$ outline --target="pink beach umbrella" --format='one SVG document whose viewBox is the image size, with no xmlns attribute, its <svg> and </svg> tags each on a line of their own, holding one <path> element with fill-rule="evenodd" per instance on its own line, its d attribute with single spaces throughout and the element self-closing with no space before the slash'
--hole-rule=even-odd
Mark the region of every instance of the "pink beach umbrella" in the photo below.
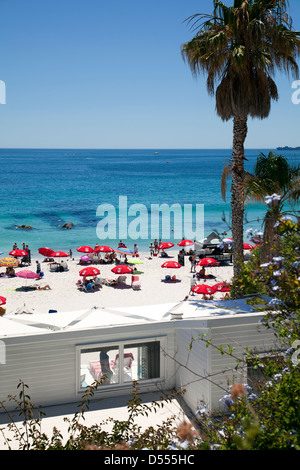
<svg viewBox="0 0 300 470">
<path fill-rule="evenodd" d="M 77 248 L 78 253 L 79 252 L 88 253 L 93 253 L 95 251 L 92 247 L 88 246 L 81 246 Z"/>
<path fill-rule="evenodd" d="M 24 270 L 17 272 L 16 275 L 17 276 L 21 278 L 28 279 L 36 279 L 40 277 L 40 275 L 33 272 L 34 271 L 27 270 Z"/>
<path fill-rule="evenodd" d="M 133 268 L 130 267 L 126 265 L 118 265 L 111 269 L 112 272 L 116 274 L 129 274 L 133 272 Z"/>
</svg>

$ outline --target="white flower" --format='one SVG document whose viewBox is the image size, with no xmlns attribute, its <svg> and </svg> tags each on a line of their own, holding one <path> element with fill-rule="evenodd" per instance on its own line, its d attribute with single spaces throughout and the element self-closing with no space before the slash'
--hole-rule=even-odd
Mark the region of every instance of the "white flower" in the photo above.
<svg viewBox="0 0 300 470">
<path fill-rule="evenodd" d="M 283 303 L 280 299 L 274 298 L 272 299 L 271 299 L 269 303 L 267 304 L 271 306 L 283 305 Z"/>
<path fill-rule="evenodd" d="M 277 205 L 281 198 L 281 196 L 275 193 L 273 195 L 269 196 L 269 195 L 265 197 L 265 201 L 266 205 L 270 206 L 275 205 Z"/>
<path fill-rule="evenodd" d="M 274 263 L 279 263 L 284 260 L 284 258 L 280 256 L 276 257 L 274 257 L 273 260 Z"/>
<path fill-rule="evenodd" d="M 269 262 L 267 263 L 261 264 L 260 267 L 264 268 L 267 267 L 268 267 L 273 263 Z"/>
</svg>

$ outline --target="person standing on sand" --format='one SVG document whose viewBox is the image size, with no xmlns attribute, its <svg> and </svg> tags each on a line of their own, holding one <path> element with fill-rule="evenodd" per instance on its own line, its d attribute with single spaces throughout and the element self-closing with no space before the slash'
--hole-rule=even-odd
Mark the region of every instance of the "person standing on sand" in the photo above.
<svg viewBox="0 0 300 470">
<path fill-rule="evenodd" d="M 40 274 L 41 272 L 41 267 L 39 261 L 36 261 L 36 274 Z"/>
<path fill-rule="evenodd" d="M 150 249 L 150 257 L 152 257 L 154 253 L 154 247 L 152 242 L 150 242 L 149 251 Z"/>
<path fill-rule="evenodd" d="M 154 241 L 154 252 L 157 253 L 158 251 L 158 242 L 156 238 Z"/>
<path fill-rule="evenodd" d="M 196 259 L 195 255 L 191 255 L 189 258 L 189 259 L 191 263 L 191 273 L 194 272 L 195 274 L 196 270 Z"/>
</svg>

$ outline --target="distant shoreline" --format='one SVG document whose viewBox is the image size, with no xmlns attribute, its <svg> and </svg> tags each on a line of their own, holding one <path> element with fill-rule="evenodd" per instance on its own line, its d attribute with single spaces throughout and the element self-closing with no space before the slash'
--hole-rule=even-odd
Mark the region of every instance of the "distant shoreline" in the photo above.
<svg viewBox="0 0 300 470">
<path fill-rule="evenodd" d="M 300 150 L 300 146 L 298 147 L 292 147 L 286 146 L 284 147 L 277 147 L 276 150 Z"/>
</svg>

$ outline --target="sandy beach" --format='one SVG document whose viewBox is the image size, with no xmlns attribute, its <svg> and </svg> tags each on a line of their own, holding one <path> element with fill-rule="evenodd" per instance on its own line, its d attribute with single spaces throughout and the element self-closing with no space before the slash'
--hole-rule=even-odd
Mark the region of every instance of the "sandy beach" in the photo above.
<svg viewBox="0 0 300 470">
<path fill-rule="evenodd" d="M 131 274 L 126 275 L 126 286 L 118 287 L 103 285 L 97 291 L 87 292 L 79 290 L 76 284 L 81 277 L 78 272 L 84 267 L 79 264 L 81 253 L 73 254 L 73 259 L 64 258 L 68 266 L 68 271 L 62 272 L 51 272 L 49 263 L 45 262 L 43 257 L 32 257 L 31 266 L 24 268 L 15 268 L 16 273 L 22 269 L 36 270 L 36 260 L 39 259 L 44 276 L 41 280 L 23 279 L 18 277 L 6 278 L 0 278 L 0 287 L 1 295 L 7 298 L 5 315 L 13 314 L 19 309 L 26 308 L 34 313 L 48 313 L 51 309 L 62 313 L 96 307 L 109 308 L 117 308 L 163 304 L 182 301 L 190 292 L 192 275 L 191 270 L 191 264 L 187 256 L 185 256 L 185 265 L 178 269 L 165 269 L 160 266 L 167 260 L 177 261 L 178 251 L 169 251 L 167 259 L 159 256 L 150 258 L 149 253 L 140 253 L 139 257 L 143 264 L 136 265 L 141 285 L 141 290 L 133 290 L 131 286 Z M 196 284 L 204 284 L 213 285 L 219 282 L 229 282 L 232 277 L 232 265 L 206 268 L 206 274 L 212 274 L 216 279 L 199 280 Z M 100 270 L 100 278 L 115 279 L 119 277 L 110 270 L 115 266 L 111 264 L 91 264 Z M 32 291 L 21 288 L 34 285 L 44 286 L 49 285 L 52 290 L 38 290 Z M 165 275 L 175 275 L 178 280 L 174 282 L 165 282 Z M 214 295 L 214 299 L 219 299 L 225 295 L 219 292 Z M 195 298 L 201 299 L 202 295 L 194 294 Z M 5 267 L 0 270 L 5 273 Z M 197 266 L 196 271 L 201 267 Z"/>
</svg>

